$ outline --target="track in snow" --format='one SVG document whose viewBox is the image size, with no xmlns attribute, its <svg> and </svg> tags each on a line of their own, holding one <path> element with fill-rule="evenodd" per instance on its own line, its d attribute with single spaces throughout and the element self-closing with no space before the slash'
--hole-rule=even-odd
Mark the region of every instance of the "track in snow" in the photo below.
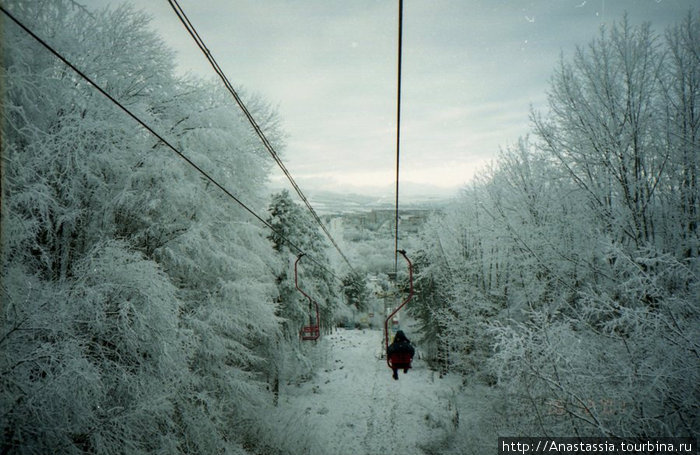
<svg viewBox="0 0 700 455">
<path fill-rule="evenodd" d="M 404 455 L 423 454 L 421 447 L 432 446 L 454 427 L 454 411 L 449 402 L 452 395 L 451 382 L 439 378 L 419 359 L 414 360 L 414 367 L 407 375 L 400 372 L 398 381 L 393 380 L 385 360 L 379 358 L 383 340 L 383 332 L 376 330 L 339 330 L 334 334 L 324 337 L 314 349 L 327 350 L 326 367 L 320 367 L 316 377 L 300 386 L 286 386 L 282 392 L 280 407 L 289 410 L 300 409 L 303 414 L 299 428 L 309 426 L 313 431 L 313 450 L 330 455 L 341 454 L 373 455 L 387 453 L 400 453 Z"/>
</svg>

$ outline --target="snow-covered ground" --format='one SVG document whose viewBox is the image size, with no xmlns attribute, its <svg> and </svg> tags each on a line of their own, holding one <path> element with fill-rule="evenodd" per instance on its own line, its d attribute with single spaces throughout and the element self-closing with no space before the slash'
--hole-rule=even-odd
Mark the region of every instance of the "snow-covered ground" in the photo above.
<svg viewBox="0 0 700 455">
<path fill-rule="evenodd" d="M 301 384 L 285 384 L 281 391 L 277 430 L 284 432 L 287 445 L 305 453 L 342 454 L 424 454 L 423 447 L 430 452 L 447 434 L 453 431 L 458 422 L 457 412 L 454 405 L 456 379 L 440 378 L 419 359 L 414 359 L 414 368 L 406 374 L 401 372 L 398 381 L 393 379 L 385 361 L 381 358 L 383 335 L 379 330 L 340 330 L 323 338 L 314 348 L 324 364 L 313 378 Z"/>
</svg>

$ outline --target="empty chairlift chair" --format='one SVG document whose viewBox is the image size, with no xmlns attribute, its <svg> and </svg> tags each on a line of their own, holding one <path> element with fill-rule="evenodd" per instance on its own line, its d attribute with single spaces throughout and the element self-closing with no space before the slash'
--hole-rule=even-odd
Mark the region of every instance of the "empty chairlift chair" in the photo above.
<svg viewBox="0 0 700 455">
<path fill-rule="evenodd" d="M 299 332 L 301 340 L 310 341 L 318 340 L 320 337 L 319 308 L 318 303 L 314 301 L 311 297 L 300 288 L 298 284 L 298 265 L 299 261 L 304 254 L 304 253 L 298 255 L 294 265 L 295 281 L 295 285 L 298 291 L 306 297 L 309 303 L 309 325 L 303 326 Z M 315 320 L 313 312 L 315 306 Z"/>
</svg>

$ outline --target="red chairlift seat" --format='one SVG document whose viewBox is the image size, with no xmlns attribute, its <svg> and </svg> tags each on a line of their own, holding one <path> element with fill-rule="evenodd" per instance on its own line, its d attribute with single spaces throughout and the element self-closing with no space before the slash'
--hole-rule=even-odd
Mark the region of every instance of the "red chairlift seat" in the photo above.
<svg viewBox="0 0 700 455">
<path fill-rule="evenodd" d="M 311 325 L 309 326 L 304 326 L 300 331 L 300 338 L 303 340 L 317 340 L 320 336 L 320 327 L 317 325 Z"/>
<path fill-rule="evenodd" d="M 412 368 L 412 358 L 409 353 L 403 352 L 396 352 L 388 355 L 388 363 L 390 368 L 404 369 L 405 370 Z"/>
</svg>

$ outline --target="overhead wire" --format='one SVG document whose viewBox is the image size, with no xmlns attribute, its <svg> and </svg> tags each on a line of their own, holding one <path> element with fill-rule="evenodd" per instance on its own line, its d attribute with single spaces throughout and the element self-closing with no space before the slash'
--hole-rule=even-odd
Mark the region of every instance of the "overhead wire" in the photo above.
<svg viewBox="0 0 700 455">
<path fill-rule="evenodd" d="M 283 172 L 300 198 L 304 203 L 314 219 L 317 223 L 353 273 L 354 269 L 347 258 L 318 215 L 307 198 L 286 167 L 270 142 L 221 68 L 216 61 L 212 54 L 178 2 L 177 0 L 168 0 L 170 5 L 188 32 L 209 62 L 212 67 L 243 112 L 249 122 L 271 156 Z"/>
<path fill-rule="evenodd" d="M 260 222 L 279 236 L 282 240 L 299 253 L 306 254 L 309 259 L 327 272 L 336 279 L 342 282 L 343 280 L 317 260 L 303 251 L 300 247 L 290 240 L 282 233 L 261 217 L 254 211 L 200 167 L 136 115 L 127 108 L 91 78 L 78 68 L 58 51 L 36 34 L 28 27 L 7 10 L 3 5 L 0 5 L 0 10 L 17 25 L 52 54 L 119 108 L 130 117 L 134 120 L 193 168 L 207 180 L 218 188 Z"/>
<path fill-rule="evenodd" d="M 394 254 L 395 258 L 394 265 L 394 277 L 397 273 L 399 248 L 398 249 L 399 235 L 399 189 L 400 167 L 400 136 L 401 114 L 401 86 L 402 60 L 403 8 L 403 0 L 399 0 L 398 11 L 398 47 L 397 70 L 397 84 L 396 139 L 396 175 L 395 198 L 395 237 Z"/>
</svg>

